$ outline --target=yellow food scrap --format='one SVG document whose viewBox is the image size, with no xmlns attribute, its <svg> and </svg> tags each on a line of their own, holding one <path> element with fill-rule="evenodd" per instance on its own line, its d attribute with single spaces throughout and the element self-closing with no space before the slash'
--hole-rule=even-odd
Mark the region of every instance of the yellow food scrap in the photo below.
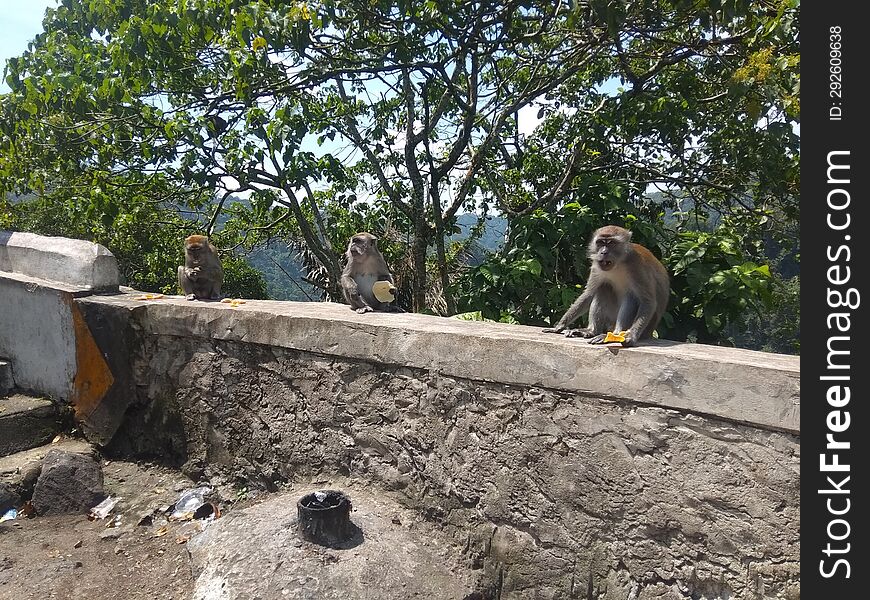
<svg viewBox="0 0 870 600">
<path fill-rule="evenodd" d="M 625 341 L 625 337 L 628 333 L 628 331 L 623 331 L 621 332 L 607 332 L 605 337 L 603 341 L 604 343 L 617 342 L 621 343 Z"/>
<path fill-rule="evenodd" d="M 229 304 L 231 308 L 234 308 L 238 306 L 246 303 L 246 301 L 241 299 L 234 299 L 226 298 L 220 301 L 223 303 Z"/>
<path fill-rule="evenodd" d="M 385 303 L 393 302 L 395 299 L 393 292 L 394 288 L 393 284 L 389 281 L 383 280 L 381 281 L 377 281 L 373 284 L 372 289 L 373 294 L 378 301 Z"/>
<path fill-rule="evenodd" d="M 143 294 L 135 297 L 134 300 L 155 300 L 163 298 L 165 296 L 162 294 L 154 294 L 149 293 Z"/>
</svg>

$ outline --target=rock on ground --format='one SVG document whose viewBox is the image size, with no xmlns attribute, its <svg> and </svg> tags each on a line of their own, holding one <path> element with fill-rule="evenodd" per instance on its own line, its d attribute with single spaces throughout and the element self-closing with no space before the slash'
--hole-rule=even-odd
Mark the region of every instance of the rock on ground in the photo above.
<svg viewBox="0 0 870 600">
<path fill-rule="evenodd" d="M 17 492 L 10 485 L 0 482 L 0 516 L 8 510 L 12 508 L 17 508 L 21 501 L 21 499 Z"/>
<path fill-rule="evenodd" d="M 80 454 L 56 450 L 51 450 L 46 454 L 40 475 L 35 486 L 32 500 L 34 508 L 39 515 L 51 515 L 86 512 L 106 497 L 103 487 L 103 475 L 99 463 L 90 457 Z"/>
<path fill-rule="evenodd" d="M 170 505 L 181 491 L 195 485 L 175 470 L 164 466 L 120 460 L 102 461 L 106 492 L 119 502 L 105 519 L 89 520 L 85 514 L 69 514 L 26 518 L 19 514 L 17 519 L 0 523 L 0 600 L 99 600 L 116 598 L 126 600 L 190 600 L 193 581 L 186 545 L 178 542 L 177 530 L 183 523 L 170 523 L 166 535 L 159 535 L 163 522 L 147 526 L 137 526 L 142 514 Z M 232 510 L 222 503 L 221 510 Z M 0 476 L 4 464 L 0 459 Z"/>
</svg>

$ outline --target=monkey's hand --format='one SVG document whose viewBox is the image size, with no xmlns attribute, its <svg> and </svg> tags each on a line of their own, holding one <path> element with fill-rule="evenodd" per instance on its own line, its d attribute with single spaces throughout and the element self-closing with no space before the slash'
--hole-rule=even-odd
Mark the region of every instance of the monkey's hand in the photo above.
<svg viewBox="0 0 870 600">
<path fill-rule="evenodd" d="M 588 327 L 586 328 L 568 329 L 564 330 L 563 335 L 566 337 L 577 337 L 588 338 L 593 336 L 594 332 L 592 328 Z"/>
<path fill-rule="evenodd" d="M 202 268 L 198 266 L 196 267 L 186 269 L 186 276 L 192 281 L 196 281 L 200 276 L 202 272 Z"/>
<path fill-rule="evenodd" d="M 546 328 L 541 331 L 544 333 L 553 333 L 558 334 L 563 333 L 564 330 L 565 332 L 565 328 L 561 326 L 557 325 L 557 326 L 550 328 Z"/>
<path fill-rule="evenodd" d="M 615 342 L 620 343 L 623 347 L 627 347 L 636 345 L 636 341 L 632 336 L 630 332 L 626 331 L 617 334 L 618 336 L 623 338 L 621 341 L 612 339 L 613 332 L 602 334 L 592 337 L 589 341 L 590 344 L 602 344 Z"/>
<path fill-rule="evenodd" d="M 349 298 L 354 300 L 358 300 L 360 296 L 358 287 L 355 282 L 351 280 L 347 283 L 343 282 L 345 292 Z"/>
<path fill-rule="evenodd" d="M 630 332 L 623 332 L 624 339 L 621 343 L 623 347 L 637 346 L 637 340 L 632 336 Z"/>
<path fill-rule="evenodd" d="M 364 314 L 368 312 L 372 312 L 374 309 L 367 305 L 356 309 L 357 314 Z"/>
</svg>

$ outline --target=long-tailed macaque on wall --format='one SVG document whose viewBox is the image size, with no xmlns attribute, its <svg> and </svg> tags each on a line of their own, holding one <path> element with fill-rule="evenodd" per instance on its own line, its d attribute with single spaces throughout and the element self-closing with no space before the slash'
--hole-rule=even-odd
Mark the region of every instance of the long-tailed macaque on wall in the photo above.
<svg viewBox="0 0 870 600">
<path fill-rule="evenodd" d="M 622 344 L 626 346 L 634 345 L 640 340 L 651 337 L 666 309 L 670 293 L 669 276 L 664 266 L 646 247 L 630 242 L 631 232 L 621 227 L 610 225 L 597 229 L 588 245 L 588 255 L 592 262 L 589 277 L 583 292 L 554 327 L 543 330 L 548 333 L 562 333 L 569 337 L 581 337 L 590 338 L 589 343 L 596 344 L 605 343 L 607 332 L 626 332 Z M 569 329 L 570 325 L 588 311 L 589 323 L 587 327 L 579 329 Z"/>
<path fill-rule="evenodd" d="M 223 269 L 215 247 L 205 235 L 191 235 L 185 239 L 185 264 L 178 267 L 178 284 L 188 300 L 201 299 L 219 300 L 221 296 L 221 288 L 223 281 Z"/>
<path fill-rule="evenodd" d="M 351 236 L 346 253 L 346 263 L 341 278 L 343 296 L 348 304 L 360 314 L 371 311 L 404 312 L 395 303 L 395 288 L 393 278 L 377 245 L 377 237 L 367 232 L 361 232 Z"/>
</svg>

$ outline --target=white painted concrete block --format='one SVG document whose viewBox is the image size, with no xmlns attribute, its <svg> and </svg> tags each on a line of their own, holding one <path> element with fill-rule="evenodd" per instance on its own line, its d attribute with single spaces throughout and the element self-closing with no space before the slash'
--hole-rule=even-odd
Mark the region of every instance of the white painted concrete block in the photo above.
<svg viewBox="0 0 870 600">
<path fill-rule="evenodd" d="M 15 273 L 50 281 L 58 282 L 88 290 L 117 291 L 119 283 L 119 272 L 116 258 L 104 246 L 87 241 L 18 232 L 0 231 L 0 271 Z"/>
<path fill-rule="evenodd" d="M 34 284 L 24 279 L 20 280 L 0 276 L 0 356 L 11 362 L 16 386 L 22 389 L 31 390 L 59 399 L 71 398 L 76 367 L 75 333 L 71 311 L 72 297 L 70 293 Z"/>
</svg>

